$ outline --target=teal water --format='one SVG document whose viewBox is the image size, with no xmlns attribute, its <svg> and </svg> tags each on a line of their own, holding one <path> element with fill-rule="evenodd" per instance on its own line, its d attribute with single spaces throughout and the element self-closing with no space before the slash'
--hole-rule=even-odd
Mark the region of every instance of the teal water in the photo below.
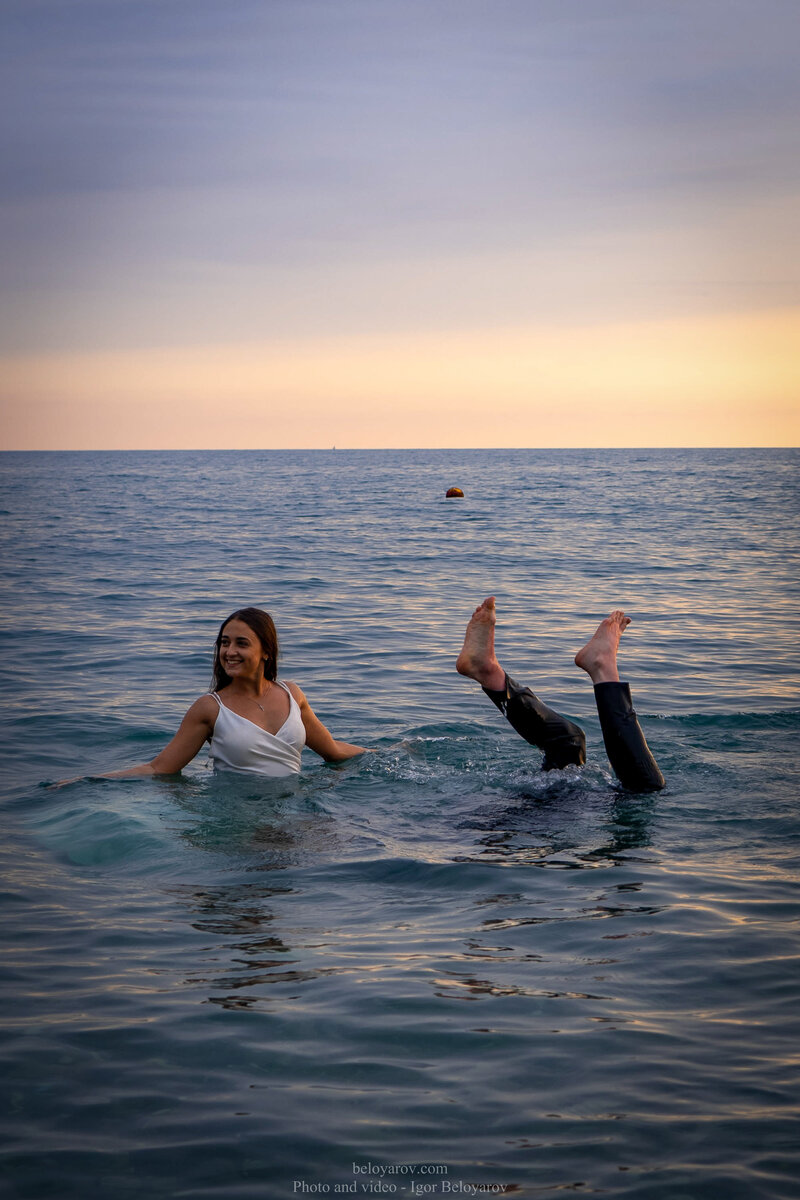
<svg viewBox="0 0 800 1200">
<path fill-rule="evenodd" d="M 256 1200 L 318 1194 L 425 1196 L 593 1194 L 639 1200 L 753 1200 L 798 1197 L 798 629 L 797 451 L 478 451 L 8 454 L 1 456 L 4 741 L 2 878 L 2 1174 L 11 1197 L 78 1200 L 174 1197 Z M 297 681 L 337 736 L 372 746 L 376 754 L 331 768 L 307 753 L 302 778 L 287 784 L 212 774 L 202 753 L 180 778 L 82 781 L 54 791 L 46 783 L 151 758 L 210 679 L 211 647 L 220 619 L 242 603 L 268 607 L 283 639 L 283 676 Z M 498 595 L 500 657 L 506 668 L 587 728 L 588 767 L 542 775 L 536 755 L 452 666 L 469 613 L 488 592 Z M 613 786 L 587 681 L 570 660 L 602 615 L 617 605 L 633 615 L 621 657 L 648 740 L 669 782 L 660 795 L 630 796 Z M 450 484 L 464 488 L 464 501 L 444 501 Z"/>
</svg>

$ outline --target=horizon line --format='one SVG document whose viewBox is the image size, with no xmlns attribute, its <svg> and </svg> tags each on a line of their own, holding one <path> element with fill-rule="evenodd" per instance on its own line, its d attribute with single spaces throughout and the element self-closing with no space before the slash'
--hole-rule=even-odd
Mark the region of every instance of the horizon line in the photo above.
<svg viewBox="0 0 800 1200">
<path fill-rule="evenodd" d="M 710 444 L 702 445 L 670 444 L 671 445 L 599 446 L 594 445 L 582 446 L 380 446 L 360 447 L 340 446 L 322 447 L 318 446 L 268 447 L 113 447 L 78 447 L 40 448 L 34 447 L 0 448 L 0 454 L 121 453 L 290 453 L 306 452 L 329 453 L 335 452 L 368 453 L 387 451 L 433 451 L 452 452 L 475 451 L 580 451 L 595 450 L 599 451 L 720 450 L 799 450 L 800 445 L 750 444 Z"/>
</svg>

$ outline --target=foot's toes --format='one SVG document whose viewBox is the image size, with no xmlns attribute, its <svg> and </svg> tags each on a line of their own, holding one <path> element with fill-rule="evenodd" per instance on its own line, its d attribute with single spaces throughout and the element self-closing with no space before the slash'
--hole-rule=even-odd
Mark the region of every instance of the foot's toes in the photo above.
<svg viewBox="0 0 800 1200">
<path fill-rule="evenodd" d="M 494 597 L 492 596 L 483 601 L 474 611 L 471 619 L 486 623 L 494 621 L 495 615 L 495 608 Z"/>
</svg>

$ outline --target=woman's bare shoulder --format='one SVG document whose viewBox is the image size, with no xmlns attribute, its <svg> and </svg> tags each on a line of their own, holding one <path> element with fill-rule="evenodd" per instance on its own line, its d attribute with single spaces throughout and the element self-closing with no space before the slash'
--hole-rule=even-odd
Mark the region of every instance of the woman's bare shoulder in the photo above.
<svg viewBox="0 0 800 1200">
<path fill-rule="evenodd" d="M 196 719 L 213 723 L 219 710 L 219 701 L 215 699 L 211 693 L 205 693 L 192 703 L 185 716 L 191 719 Z"/>
<path fill-rule="evenodd" d="M 305 702 L 306 698 L 302 690 L 294 681 L 288 680 L 282 680 L 283 684 L 287 687 L 298 704 L 301 704 Z"/>
</svg>

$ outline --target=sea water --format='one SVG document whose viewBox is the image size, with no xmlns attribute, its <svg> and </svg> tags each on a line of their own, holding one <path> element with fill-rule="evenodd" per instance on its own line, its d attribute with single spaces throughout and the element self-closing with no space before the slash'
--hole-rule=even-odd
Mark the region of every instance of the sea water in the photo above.
<svg viewBox="0 0 800 1200">
<path fill-rule="evenodd" d="M 637 1200 L 750 1200 L 798 1196 L 798 632 L 797 451 L 498 451 L 53 453 L 2 455 L 4 775 L 2 865 L 2 1170 L 10 1196 L 67 1200 L 179 1197 L 255 1200 L 318 1194 L 424 1196 L 593 1194 Z M 281 676 L 297 681 L 335 736 L 368 745 L 375 753 L 331 767 L 306 750 L 302 777 L 286 782 L 211 772 L 204 751 L 180 777 L 50 783 L 148 760 L 170 739 L 188 705 L 208 688 L 216 628 L 231 609 L 252 603 L 272 612 L 282 640 Z M 498 596 L 498 653 L 505 668 L 587 729 L 588 765 L 549 773 L 476 686 L 452 669 L 468 616 L 488 593 Z M 635 796 L 616 787 L 603 748 L 589 681 L 571 660 L 603 615 L 619 605 L 633 617 L 620 654 L 646 736 L 668 780 L 664 793 Z"/>
</svg>

